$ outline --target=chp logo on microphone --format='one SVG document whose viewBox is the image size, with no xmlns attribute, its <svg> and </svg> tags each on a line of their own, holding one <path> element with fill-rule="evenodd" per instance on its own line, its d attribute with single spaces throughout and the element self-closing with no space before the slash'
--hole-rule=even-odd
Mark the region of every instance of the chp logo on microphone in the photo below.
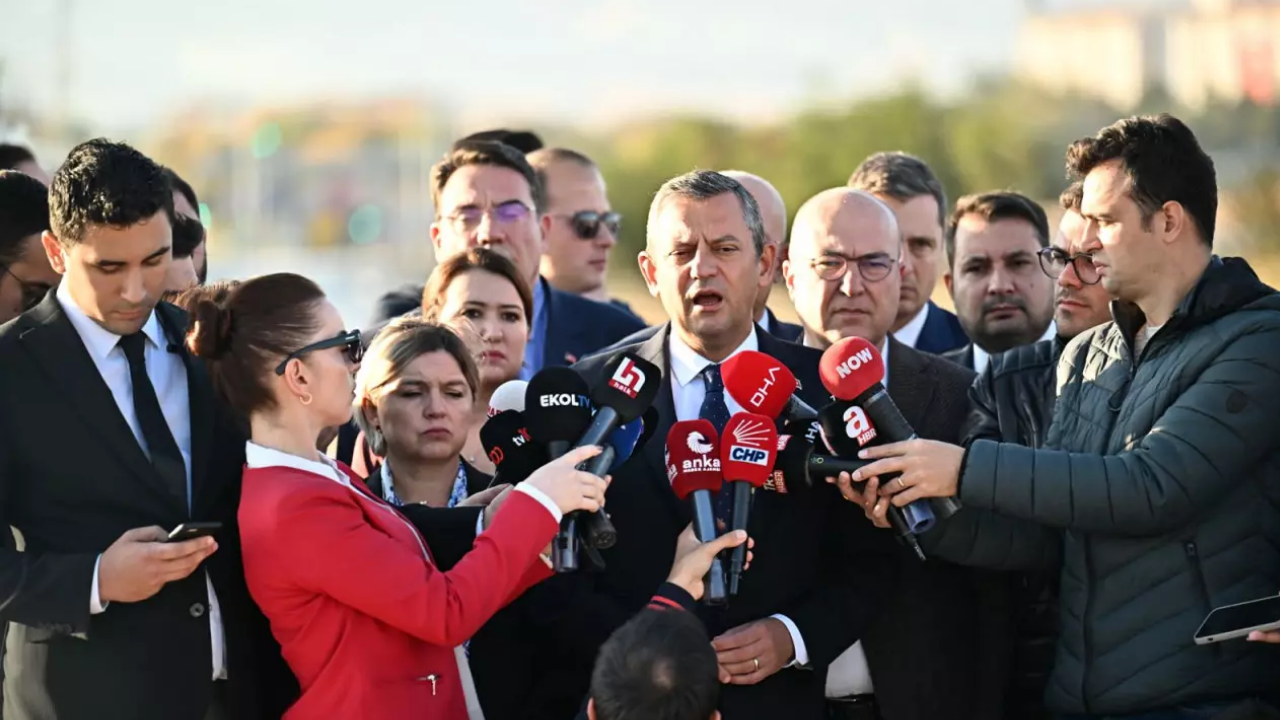
<svg viewBox="0 0 1280 720">
<path fill-rule="evenodd" d="M 632 399 L 636 399 L 646 381 L 645 373 L 628 357 L 624 357 L 613 375 L 608 382 L 609 386 L 626 394 Z"/>
<path fill-rule="evenodd" d="M 877 437 L 877 433 L 863 409 L 856 405 L 851 405 L 843 414 L 843 420 L 846 424 L 845 431 L 848 437 L 857 441 L 862 448 Z"/>
<path fill-rule="evenodd" d="M 733 429 L 731 435 L 731 443 L 728 456 L 731 461 L 738 462 L 744 462 L 756 465 L 768 466 L 770 454 L 768 444 L 771 438 L 770 427 L 764 423 L 756 420 L 747 420 L 736 425 Z"/>
</svg>

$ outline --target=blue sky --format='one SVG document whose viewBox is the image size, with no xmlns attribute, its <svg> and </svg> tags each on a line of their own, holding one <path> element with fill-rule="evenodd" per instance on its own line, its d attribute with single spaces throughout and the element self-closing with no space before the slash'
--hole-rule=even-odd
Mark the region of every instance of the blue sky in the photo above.
<svg viewBox="0 0 1280 720">
<path fill-rule="evenodd" d="M 197 102 L 229 107 L 409 93 L 445 102 L 476 123 L 499 119 L 557 119 L 588 125 L 678 107 L 765 121 L 815 97 L 846 97 L 883 90 L 910 76 L 922 77 L 931 88 L 955 91 L 973 71 L 1007 66 L 1021 13 L 1021 0 L 499 0 L 462 2 L 437 0 L 223 0 L 207 4 L 185 0 L 71 0 L 70 36 L 58 28 L 58 0 L 0 0 L 0 14 L 6 27 L 0 39 L 0 58 L 6 63 L 5 92 L 44 111 L 57 108 L 57 46 L 69 37 L 73 110 L 101 129 L 147 126 Z M 1096 4 L 1097 0 L 1058 0 L 1049 4 Z"/>
</svg>

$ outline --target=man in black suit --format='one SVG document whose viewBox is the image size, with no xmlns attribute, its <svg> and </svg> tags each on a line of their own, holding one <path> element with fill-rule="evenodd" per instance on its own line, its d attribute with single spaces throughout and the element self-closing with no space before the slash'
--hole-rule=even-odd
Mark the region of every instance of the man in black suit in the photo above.
<svg viewBox="0 0 1280 720">
<path fill-rule="evenodd" d="M 895 720 L 990 720 L 998 715 L 1006 675 L 990 666 L 1005 663 L 1007 653 L 987 636 L 1003 632 L 1001 609 L 984 603 L 1002 588 L 997 575 L 935 560 L 922 563 L 906 549 L 900 549 L 901 583 L 888 606 L 858 644 L 845 651 L 828 670 L 825 688 L 832 717 Z M 788 291 L 805 327 L 805 346 L 823 349 L 846 337 L 861 337 L 879 348 L 886 362 L 886 386 L 903 415 L 921 436 L 955 442 L 968 412 L 968 390 L 975 375 L 940 358 L 909 347 L 889 335 L 897 310 L 904 252 L 903 237 L 891 208 L 873 195 L 845 187 L 821 192 L 798 210 L 784 269 Z"/>
<path fill-rule="evenodd" d="M 74 149 L 54 178 L 50 192 L 51 225 L 41 242 L 62 283 L 42 303 L 0 329 L 0 520 L 22 532 L 26 552 L 0 551 L 0 620 L 11 623 L 6 660 L 5 717 L 11 720 L 58 718 L 193 720 L 204 718 L 278 718 L 298 691 L 263 616 L 251 600 L 244 582 L 236 522 L 245 441 L 236 421 L 216 400 L 204 366 L 184 349 L 185 313 L 159 300 L 171 255 L 173 193 L 159 166 L 128 146 L 95 139 Z M 181 523 L 219 520 L 223 526 L 211 537 L 166 544 L 167 533 Z"/>
<path fill-rule="evenodd" d="M 944 278 L 971 343 L 943 355 L 949 359 L 980 374 L 985 370 L 992 355 L 1042 340 L 1052 340 L 1058 332 L 1054 323 L 1054 283 L 1040 268 L 1038 253 L 1050 243 L 1047 214 L 1035 200 L 1017 193 L 1004 191 L 971 195 L 959 199 L 947 225 L 946 250 L 949 268 Z"/>
<path fill-rule="evenodd" d="M 956 315 L 936 305 L 931 299 L 938 280 L 943 234 L 948 206 L 943 186 L 930 167 L 921 159 L 903 152 L 879 152 L 867 158 L 851 175 L 848 186 L 871 194 L 887 204 L 894 212 L 903 237 L 902 281 L 898 309 L 891 330 L 898 341 L 923 352 L 940 354 L 963 346 L 969 341 Z"/>
<path fill-rule="evenodd" d="M 442 258 L 475 246 L 485 246 L 507 255 L 527 278 L 534 297 L 533 317 L 521 378 L 528 379 L 544 366 L 566 366 L 644 327 L 642 320 L 613 304 L 597 302 L 555 289 L 538 272 L 551 217 L 544 213 L 544 193 L 535 172 L 519 151 L 499 142 L 465 142 L 459 144 L 432 168 L 432 190 L 436 219 L 430 230 L 437 258 Z M 380 307 L 388 308 L 393 297 L 380 299 Z M 421 305 L 421 289 L 416 290 L 416 305 Z M 391 295 L 404 296 L 404 289 Z"/>
<path fill-rule="evenodd" d="M 548 656 L 577 671 L 566 679 L 584 695 L 595 654 L 608 635 L 644 607 L 669 570 L 677 536 L 690 520 L 689 507 L 674 496 L 665 469 L 663 440 L 674 421 L 705 417 L 713 421 L 741 409 L 724 393 L 718 365 L 740 350 L 755 349 L 778 358 L 798 376 L 804 400 L 818 407 L 830 401 L 817 376 L 818 352 L 779 340 L 758 329 L 751 316 L 758 287 L 772 275 L 774 247 L 766 245 L 757 204 L 738 182 L 715 172 L 699 171 L 668 181 L 657 193 L 650 214 L 647 247 L 639 261 L 650 292 L 659 297 L 672 320 L 650 339 L 626 349 L 664 369 L 655 403 L 660 419 L 653 441 L 613 474 L 608 500 L 618 544 L 602 553 L 606 568 L 601 572 L 559 576 L 535 589 L 541 621 L 558 625 L 561 647 L 548 649 Z M 753 566 L 742 578 L 741 592 L 724 607 L 699 610 L 716 649 L 724 690 L 719 707 L 727 720 L 774 719 L 821 720 L 826 714 L 822 690 L 827 664 L 868 630 L 893 584 L 892 540 L 870 529 L 865 518 L 841 510 L 830 487 L 820 486 L 810 493 L 755 492 L 749 530 L 755 541 Z M 591 384 L 599 382 L 608 358 L 599 355 L 575 366 Z"/>
</svg>

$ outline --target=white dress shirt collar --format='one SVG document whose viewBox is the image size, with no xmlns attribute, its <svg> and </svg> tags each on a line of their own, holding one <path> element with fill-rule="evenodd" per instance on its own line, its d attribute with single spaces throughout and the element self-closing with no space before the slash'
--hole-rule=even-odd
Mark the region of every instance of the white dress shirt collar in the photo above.
<svg viewBox="0 0 1280 720">
<path fill-rule="evenodd" d="M 686 386 L 700 374 L 706 367 L 715 363 L 699 354 L 687 345 L 673 328 L 669 335 L 669 355 L 672 377 L 680 387 Z M 745 350 L 758 351 L 757 327 L 753 322 L 749 335 L 726 359 Z"/>
<path fill-rule="evenodd" d="M 990 361 L 991 355 L 975 343 L 973 344 L 974 366 L 974 371 L 980 375 L 984 372 Z M 1057 335 L 1056 321 L 1051 321 L 1045 332 L 1037 341 L 1052 339 Z"/>
<path fill-rule="evenodd" d="M 67 283 L 61 282 L 56 292 L 56 298 L 81 339 L 85 347 L 95 363 L 101 363 L 112 350 L 116 348 L 122 336 L 116 334 L 106 329 L 88 316 L 77 304 L 71 294 Z M 141 330 L 157 348 L 166 348 L 167 342 L 154 309 Z"/>
<path fill-rule="evenodd" d="M 915 348 L 928 317 L 930 307 L 930 303 L 926 302 L 916 314 L 901 328 L 893 334 L 896 339 L 906 345 Z"/>
<path fill-rule="evenodd" d="M 246 466 L 251 469 L 258 469 L 270 467 L 284 467 L 304 471 L 332 479 L 344 485 L 350 486 L 350 479 L 333 461 L 320 454 L 321 460 L 312 460 L 284 452 L 248 441 L 246 445 Z"/>
</svg>

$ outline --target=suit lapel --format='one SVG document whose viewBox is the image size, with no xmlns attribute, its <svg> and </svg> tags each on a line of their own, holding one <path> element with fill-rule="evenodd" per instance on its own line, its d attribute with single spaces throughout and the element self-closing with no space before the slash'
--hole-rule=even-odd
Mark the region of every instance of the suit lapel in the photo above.
<svg viewBox="0 0 1280 720">
<path fill-rule="evenodd" d="M 196 514 L 204 493 L 209 488 L 209 470 L 212 458 L 216 406 L 211 379 L 203 362 L 190 354 L 183 340 L 185 317 L 177 308 L 162 302 L 156 309 L 163 332 L 170 343 L 177 349 L 186 371 L 189 397 L 191 436 L 191 513 Z"/>
<path fill-rule="evenodd" d="M 685 503 L 681 503 L 671 490 L 665 466 L 665 447 L 667 435 L 675 420 L 675 415 L 671 375 L 667 352 L 667 340 L 670 329 L 669 322 L 636 349 L 635 353 L 662 369 L 662 380 L 654 405 L 658 412 L 658 428 L 643 449 L 644 458 L 647 466 L 643 474 L 657 485 L 656 490 L 670 510 L 684 522 L 688 521 L 689 512 Z"/>
<path fill-rule="evenodd" d="M 49 384 L 81 417 L 85 424 L 125 466 L 131 474 L 171 504 L 179 502 L 169 489 L 166 482 L 151 464 L 121 413 L 113 395 L 97 368 L 70 320 L 65 314 L 54 293 L 50 293 L 30 315 L 34 326 L 20 334 L 20 344 L 31 354 L 37 367 L 45 374 Z"/>
<path fill-rule="evenodd" d="M 564 294 L 556 290 L 544 279 L 539 276 L 538 281 L 541 285 L 547 312 L 543 350 L 542 367 L 550 367 L 567 366 L 577 362 L 580 358 L 572 355 L 570 351 L 572 342 L 583 327 L 582 319 L 571 318 L 564 305 Z M 562 327 L 556 324 L 558 318 L 563 320 Z"/>
<path fill-rule="evenodd" d="M 915 427 L 924 422 L 934 394 L 934 383 L 927 379 L 927 368 L 918 351 L 912 349 L 891 336 L 888 338 L 889 347 L 888 389 L 891 397 L 905 419 Z"/>
</svg>

